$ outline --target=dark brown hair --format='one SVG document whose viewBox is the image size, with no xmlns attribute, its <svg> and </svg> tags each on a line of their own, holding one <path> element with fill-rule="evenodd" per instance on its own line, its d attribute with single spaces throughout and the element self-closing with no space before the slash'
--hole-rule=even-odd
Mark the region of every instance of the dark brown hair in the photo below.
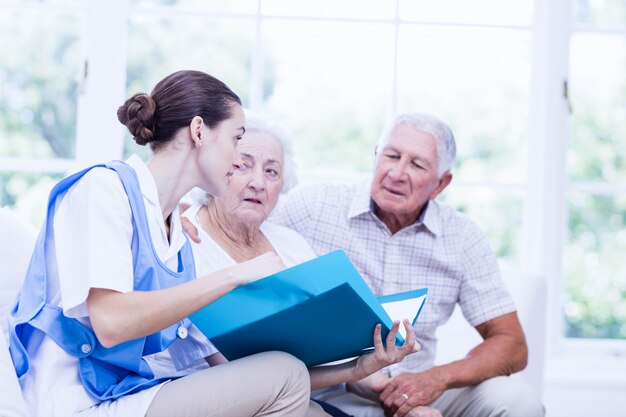
<svg viewBox="0 0 626 417">
<path fill-rule="evenodd" d="M 189 125 L 195 116 L 200 116 L 206 125 L 213 128 L 232 116 L 232 105 L 236 103 L 241 105 L 241 100 L 227 85 L 210 75 L 199 71 L 186 70 L 173 73 L 157 83 L 150 95 L 143 93 L 137 93 L 127 100 L 117 111 L 118 120 L 127 127 L 136 143 L 140 145 L 150 144 L 152 150 L 156 150 L 163 145 L 170 141 L 179 129 Z"/>
</svg>

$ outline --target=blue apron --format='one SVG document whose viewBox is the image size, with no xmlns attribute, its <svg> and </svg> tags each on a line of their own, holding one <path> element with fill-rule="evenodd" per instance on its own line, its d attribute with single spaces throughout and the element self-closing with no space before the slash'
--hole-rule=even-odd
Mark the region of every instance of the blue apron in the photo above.
<svg viewBox="0 0 626 417">
<path fill-rule="evenodd" d="M 134 268 L 134 290 L 145 291 L 167 288 L 193 280 L 195 275 L 191 246 L 188 240 L 178 253 L 179 272 L 171 271 L 159 260 L 152 243 L 141 191 L 134 170 L 123 162 L 114 161 L 85 169 L 59 182 L 51 192 L 48 204 L 46 220 L 38 237 L 22 289 L 12 310 L 9 319 L 10 351 L 17 374 L 21 382 L 31 367 L 26 351 L 30 341 L 42 339 L 32 337 L 38 331 L 43 332 L 68 354 L 79 358 L 79 371 L 82 382 L 88 393 L 101 401 L 113 399 L 151 387 L 169 378 L 156 378 L 146 362 L 141 357 L 164 351 L 178 336 L 184 338 L 191 323 L 188 318 L 157 333 L 126 342 L 110 348 L 102 347 L 93 331 L 77 320 L 65 316 L 59 307 L 50 304 L 47 298 L 47 275 L 45 255 L 53 222 L 55 200 L 93 168 L 100 167 L 111 169 L 118 173 L 128 198 L 132 214 L 133 232 L 131 244 Z"/>
</svg>

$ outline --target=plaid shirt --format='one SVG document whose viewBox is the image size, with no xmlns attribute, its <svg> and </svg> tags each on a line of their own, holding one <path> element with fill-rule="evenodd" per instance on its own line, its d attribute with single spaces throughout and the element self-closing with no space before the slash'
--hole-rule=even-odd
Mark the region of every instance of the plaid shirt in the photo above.
<svg viewBox="0 0 626 417">
<path fill-rule="evenodd" d="M 422 347 L 420 354 L 409 356 L 400 364 L 389 369 L 392 375 L 407 371 L 416 372 L 433 367 L 436 346 L 435 329 L 447 321 L 458 302 L 469 324 L 475 326 L 516 309 L 502 282 L 497 262 L 485 236 L 474 222 L 454 209 L 436 201 L 430 201 L 417 222 L 392 235 L 386 226 L 374 213 L 370 193 L 371 181 L 352 185 L 322 184 L 294 189 L 278 206 L 272 220 L 294 229 L 305 237 L 319 256 L 337 249 L 343 249 L 376 295 L 388 294 L 428 287 L 428 297 L 415 328 L 416 336 Z"/>
</svg>

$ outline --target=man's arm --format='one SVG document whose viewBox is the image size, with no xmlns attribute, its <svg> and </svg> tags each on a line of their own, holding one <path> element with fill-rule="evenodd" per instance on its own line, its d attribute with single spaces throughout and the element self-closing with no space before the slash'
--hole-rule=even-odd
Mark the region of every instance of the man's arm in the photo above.
<svg viewBox="0 0 626 417">
<path fill-rule="evenodd" d="M 528 353 L 525 337 L 516 312 L 502 315 L 479 325 L 475 327 L 483 338 L 483 342 L 471 350 L 465 358 L 443 365 L 434 367 L 421 373 L 406 373 L 398 375 L 385 384 L 373 387 L 382 393 L 380 398 L 387 410 L 397 410 L 397 416 L 403 416 L 413 407 L 429 404 L 441 395 L 446 389 L 463 387 L 477 384 L 490 378 L 503 375 L 509 375 L 524 369 L 527 363 Z"/>
</svg>

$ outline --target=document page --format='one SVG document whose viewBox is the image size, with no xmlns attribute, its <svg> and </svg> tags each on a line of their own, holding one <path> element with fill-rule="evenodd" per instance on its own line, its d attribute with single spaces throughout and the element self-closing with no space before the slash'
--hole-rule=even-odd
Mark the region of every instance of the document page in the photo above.
<svg viewBox="0 0 626 417">
<path fill-rule="evenodd" d="M 384 309 L 393 321 L 398 320 L 402 321 L 406 318 L 413 324 L 414 324 L 420 311 L 426 299 L 426 294 L 419 297 L 387 302 L 383 302 L 382 305 Z M 406 331 L 403 324 L 401 323 L 399 332 L 406 340 Z"/>
</svg>

